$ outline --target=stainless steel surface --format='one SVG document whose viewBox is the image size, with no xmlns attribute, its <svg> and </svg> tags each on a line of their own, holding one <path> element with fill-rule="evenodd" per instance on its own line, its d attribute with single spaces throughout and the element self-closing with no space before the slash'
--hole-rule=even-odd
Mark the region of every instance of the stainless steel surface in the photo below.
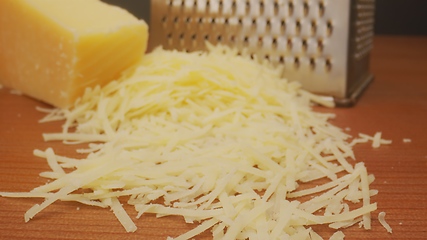
<svg viewBox="0 0 427 240">
<path fill-rule="evenodd" d="M 284 76 L 290 80 L 295 80 L 301 82 L 304 88 L 312 92 L 332 97 L 338 106 L 352 106 L 373 78 L 369 70 L 370 53 L 372 46 L 375 0 L 153 0 L 142 1 L 151 11 L 148 17 L 150 26 L 150 47 L 161 45 L 166 49 L 174 49 L 186 51 L 204 50 L 206 41 L 228 45 L 255 56 L 259 59 L 267 59 L 273 63 L 282 65 L 284 69 Z"/>
</svg>

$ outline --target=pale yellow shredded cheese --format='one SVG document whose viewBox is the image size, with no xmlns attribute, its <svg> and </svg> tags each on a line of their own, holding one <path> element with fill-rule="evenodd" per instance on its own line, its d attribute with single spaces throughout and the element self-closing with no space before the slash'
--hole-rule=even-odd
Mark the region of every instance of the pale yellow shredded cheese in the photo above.
<svg viewBox="0 0 427 240">
<path fill-rule="evenodd" d="M 88 143 L 87 148 L 76 150 L 82 155 L 81 159 L 56 155 L 53 149 L 35 150 L 34 155 L 46 159 L 51 171 L 40 174 L 53 180 L 26 193 L 0 193 L 3 197 L 31 197 L 44 199 L 43 203 L 34 205 L 25 215 L 25 222 L 57 200 L 74 201 L 93 206 L 111 208 L 127 232 L 137 231 L 137 226 L 117 199 L 128 196 L 127 204 L 134 206 L 139 219 L 152 212 L 158 216 L 179 215 L 188 223 L 200 222 L 193 230 L 171 239 L 190 239 L 205 231 L 211 230 L 214 239 L 321 239 L 322 237 L 311 229 L 310 225 L 327 224 L 333 229 L 345 228 L 360 222 L 366 229 L 370 229 L 370 213 L 378 208 L 376 203 L 372 203 L 370 197 L 377 193 L 368 186 L 373 180 L 363 163 L 352 164 L 355 157 L 351 146 L 361 142 L 373 141 L 373 147 L 390 143 L 378 133 L 373 137 L 363 135 L 349 143 L 350 136 L 327 121 L 335 115 L 314 112 L 311 107 L 313 102 L 328 105 L 329 101 L 302 90 L 297 82 L 289 82 L 281 77 L 281 70 L 238 55 L 235 50 L 220 46 L 211 47 L 207 53 L 186 53 L 157 49 L 147 55 L 136 68 L 102 88 L 87 89 L 83 97 L 70 109 L 37 109 L 47 114 L 40 122 L 64 121 L 62 132 L 42 134 L 46 141 L 63 141 L 67 144 Z M 324 179 L 322 185 L 310 187 L 310 181 Z M 330 239 L 341 239 L 345 236 L 339 230 Z M 352 205 L 362 201 L 362 206 Z"/>
<path fill-rule="evenodd" d="M 392 229 L 388 223 L 386 222 L 385 217 L 386 213 L 384 212 L 380 212 L 378 215 L 378 219 L 380 223 L 387 231 L 387 232 L 392 233 Z"/>
<path fill-rule="evenodd" d="M 392 140 L 382 139 L 382 133 L 380 132 L 376 132 L 373 137 L 366 134 L 360 133 L 359 134 L 359 138 L 354 139 L 350 145 L 354 146 L 352 145 L 359 143 L 365 143 L 369 141 L 372 141 L 372 146 L 373 148 L 377 148 L 381 146 L 379 145 L 387 145 L 392 143 Z"/>
<path fill-rule="evenodd" d="M 338 231 L 334 233 L 329 239 L 330 240 L 343 240 L 345 236 L 343 232 L 342 231 Z"/>
</svg>

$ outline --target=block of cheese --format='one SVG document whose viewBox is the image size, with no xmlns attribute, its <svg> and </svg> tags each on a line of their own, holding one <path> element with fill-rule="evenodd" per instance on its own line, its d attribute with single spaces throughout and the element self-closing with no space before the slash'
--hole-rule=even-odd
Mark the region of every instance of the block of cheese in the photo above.
<svg viewBox="0 0 427 240">
<path fill-rule="evenodd" d="M 140 60 L 146 51 L 148 39 L 148 26 L 143 20 L 139 20 L 128 12 L 118 7 L 106 4 L 98 0 L 0 0 L 0 84 L 18 90 L 27 95 L 45 102 L 57 107 L 64 108 L 71 106 L 87 86 L 102 85 L 119 77 L 122 72 Z"/>
</svg>

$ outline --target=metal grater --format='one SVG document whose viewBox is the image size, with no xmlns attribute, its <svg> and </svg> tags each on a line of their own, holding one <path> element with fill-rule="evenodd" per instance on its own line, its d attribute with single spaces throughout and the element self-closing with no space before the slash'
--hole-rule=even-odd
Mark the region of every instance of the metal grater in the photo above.
<svg viewBox="0 0 427 240">
<path fill-rule="evenodd" d="M 267 59 L 274 64 L 284 65 L 284 76 L 290 80 L 300 81 L 305 89 L 318 94 L 324 95 L 326 99 L 333 101 L 339 106 L 352 106 L 374 77 L 369 70 L 370 54 L 374 32 L 374 20 L 375 0 L 152 0 L 141 3 L 143 8 L 150 9 L 149 15 L 139 16 L 146 19 L 150 26 L 150 47 L 161 45 L 166 49 L 175 49 L 185 51 L 203 50 L 206 42 L 225 44 L 257 56 L 262 59 Z"/>
</svg>

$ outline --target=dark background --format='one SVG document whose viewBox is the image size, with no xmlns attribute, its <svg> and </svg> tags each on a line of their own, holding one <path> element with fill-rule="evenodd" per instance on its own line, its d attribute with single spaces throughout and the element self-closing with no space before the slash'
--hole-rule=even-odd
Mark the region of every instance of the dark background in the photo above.
<svg viewBox="0 0 427 240">
<path fill-rule="evenodd" d="M 376 0 L 376 17 L 375 28 L 377 34 L 408 35 L 427 35 L 427 0 Z"/>
<path fill-rule="evenodd" d="M 377 34 L 398 35 L 427 35 L 427 0 L 376 0 L 376 17 L 375 28 Z M 119 5 L 127 9 L 135 15 L 139 17 L 143 16 L 147 17 L 149 13 L 149 9 L 147 9 L 150 0 L 103 0 L 103 1 Z"/>
</svg>

